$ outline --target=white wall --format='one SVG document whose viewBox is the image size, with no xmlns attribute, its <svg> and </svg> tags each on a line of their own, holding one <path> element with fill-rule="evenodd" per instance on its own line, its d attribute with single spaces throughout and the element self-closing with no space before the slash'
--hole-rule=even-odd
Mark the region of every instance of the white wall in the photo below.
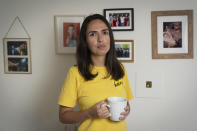
<svg viewBox="0 0 197 131">
<path fill-rule="evenodd" d="M 159 98 L 136 98 L 132 103 L 132 110 L 130 115 L 127 120 L 128 126 L 128 131 L 196 131 L 197 127 L 196 123 L 197 117 L 196 112 L 197 108 L 196 103 L 197 98 L 196 94 L 197 76 L 196 46 L 197 16 L 196 12 L 197 8 L 197 2 L 194 0 L 144 0 L 101 0 L 97 1 L 89 0 L 80 1 L 76 0 L 0 0 L 0 38 L 2 39 L 7 31 L 13 20 L 16 16 L 19 16 L 31 37 L 32 51 L 32 74 L 27 75 L 21 74 L 4 74 L 3 49 L 3 44 L 0 40 L 0 131 L 64 131 L 64 125 L 60 124 L 58 120 L 58 108 L 57 101 L 61 86 L 66 75 L 68 68 L 75 63 L 75 57 L 72 55 L 55 55 L 54 30 L 54 15 L 59 14 L 83 14 L 87 15 L 93 13 L 102 13 L 103 9 L 108 8 L 134 8 L 135 17 L 134 22 L 135 30 L 130 32 L 115 32 L 114 34 L 116 39 L 133 39 L 135 42 L 135 63 L 125 63 L 134 94 L 136 90 L 136 74 L 143 72 L 146 74 L 150 72 L 158 72 L 162 74 L 161 80 L 163 89 L 162 88 L 163 95 Z M 194 9 L 194 59 L 152 60 L 151 55 L 151 11 L 166 10 L 183 10 L 186 9 Z"/>
</svg>

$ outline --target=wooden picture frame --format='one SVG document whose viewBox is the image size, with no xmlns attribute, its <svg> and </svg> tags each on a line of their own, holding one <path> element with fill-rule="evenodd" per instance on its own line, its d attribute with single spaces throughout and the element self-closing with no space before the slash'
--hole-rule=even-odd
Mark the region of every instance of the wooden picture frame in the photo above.
<svg viewBox="0 0 197 131">
<path fill-rule="evenodd" d="M 155 59 L 189 59 L 193 58 L 193 10 L 174 10 L 172 11 L 152 11 L 151 14 L 152 20 L 151 18 L 152 24 L 152 58 Z"/>
<path fill-rule="evenodd" d="M 4 53 L 4 70 L 6 74 L 31 74 L 32 72 L 31 51 L 31 47 L 30 38 L 5 38 L 3 39 Z"/>
<path fill-rule="evenodd" d="M 55 34 L 56 52 L 58 54 L 75 54 L 76 52 L 76 46 L 79 41 L 79 38 L 80 28 L 85 17 L 85 15 L 55 15 L 54 18 Z"/>
<path fill-rule="evenodd" d="M 134 62 L 134 40 L 115 40 L 115 47 L 118 60 L 122 62 L 127 62 L 131 63 Z"/>
<path fill-rule="evenodd" d="M 104 9 L 104 15 L 108 21 L 113 31 L 133 31 L 134 29 L 134 9 L 132 8 L 114 8 L 112 9 Z"/>
</svg>

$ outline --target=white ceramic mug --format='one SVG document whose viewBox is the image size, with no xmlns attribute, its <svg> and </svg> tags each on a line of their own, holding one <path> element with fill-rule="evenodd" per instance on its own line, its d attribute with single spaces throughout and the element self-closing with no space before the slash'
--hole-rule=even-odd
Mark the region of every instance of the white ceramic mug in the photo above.
<svg viewBox="0 0 197 131">
<path fill-rule="evenodd" d="M 122 97 L 109 97 L 108 99 L 107 97 L 108 104 L 104 104 L 101 106 L 107 106 L 109 109 L 110 115 L 110 119 L 113 121 L 121 121 L 118 119 L 122 116 L 120 114 L 123 112 L 125 112 L 125 108 L 127 105 L 127 99 L 126 99 Z"/>
</svg>

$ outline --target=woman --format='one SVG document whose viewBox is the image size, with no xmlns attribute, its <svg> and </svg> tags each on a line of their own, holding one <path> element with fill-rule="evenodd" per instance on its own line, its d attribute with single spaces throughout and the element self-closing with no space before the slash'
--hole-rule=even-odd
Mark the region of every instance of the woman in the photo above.
<svg viewBox="0 0 197 131">
<path fill-rule="evenodd" d="M 59 98 L 59 102 L 60 108 L 59 113 L 60 121 L 65 124 L 70 123 L 80 123 L 77 131 L 126 131 L 126 126 L 125 119 L 130 111 L 130 107 L 128 102 L 126 109 L 125 107 L 125 112 L 121 113 L 120 122 L 114 122 L 108 119 L 109 115 L 109 112 L 107 108 L 102 106 L 107 98 L 113 96 L 118 96 L 126 98 L 129 100 L 133 98 L 132 92 L 131 92 L 127 76 L 122 64 L 117 60 L 113 35 L 109 24 L 103 15 L 95 14 L 87 17 L 84 21 L 81 28 L 80 37 L 80 42 L 77 48 L 77 66 L 71 67 L 68 73 L 65 81 Z M 79 106 L 81 111 L 73 111 L 73 107 L 74 108 L 77 102 Z"/>
</svg>

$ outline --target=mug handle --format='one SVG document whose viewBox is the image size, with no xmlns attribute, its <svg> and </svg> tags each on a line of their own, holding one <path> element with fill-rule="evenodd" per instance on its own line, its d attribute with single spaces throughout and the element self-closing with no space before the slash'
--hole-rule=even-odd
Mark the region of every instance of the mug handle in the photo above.
<svg viewBox="0 0 197 131">
<path fill-rule="evenodd" d="M 106 107 L 110 108 L 110 105 L 109 105 L 105 103 L 106 104 L 102 104 L 101 107 L 101 108 Z M 108 115 L 111 116 L 111 113 Z"/>
</svg>

